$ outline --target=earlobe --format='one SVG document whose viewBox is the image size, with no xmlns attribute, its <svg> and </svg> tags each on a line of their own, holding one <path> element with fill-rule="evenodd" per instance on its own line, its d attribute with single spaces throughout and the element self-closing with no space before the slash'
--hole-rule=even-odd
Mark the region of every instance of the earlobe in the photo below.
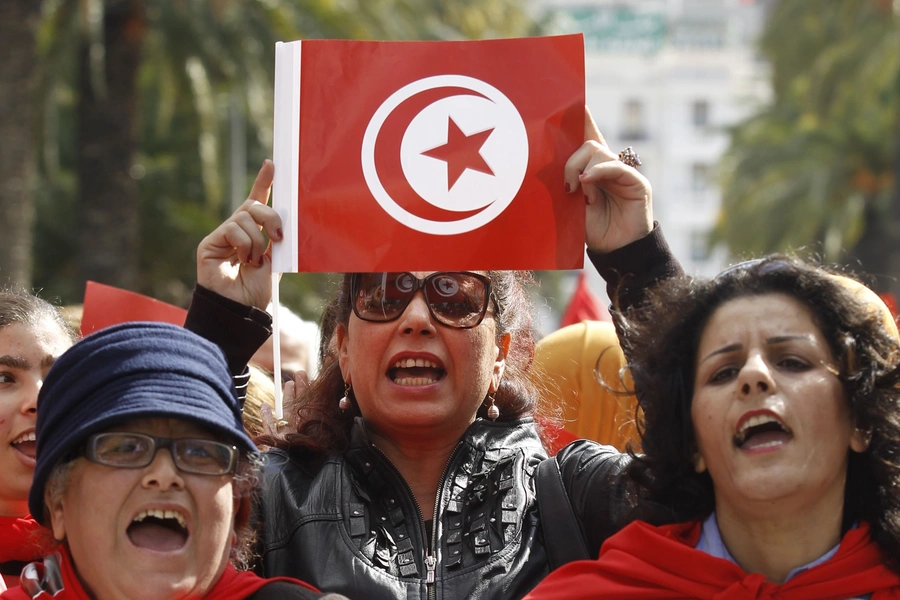
<svg viewBox="0 0 900 600">
<path fill-rule="evenodd" d="M 851 434 L 850 443 L 850 449 L 857 453 L 862 453 L 867 450 L 871 442 L 872 435 L 870 431 L 865 431 L 859 428 L 854 428 Z"/>
<path fill-rule="evenodd" d="M 494 367 L 491 380 L 490 392 L 495 393 L 498 389 L 505 370 L 505 364 L 511 343 L 511 335 L 508 333 L 502 335 L 498 344 L 497 349 Z"/>
<path fill-rule="evenodd" d="M 45 505 L 49 514 L 51 529 L 55 540 L 62 541 L 65 539 L 65 531 L 64 512 L 61 501 L 53 503 L 48 490 L 45 494 Z"/>
<path fill-rule="evenodd" d="M 706 472 L 707 468 L 705 460 L 700 452 L 696 451 L 693 457 L 693 461 L 694 469 L 696 473 L 701 473 Z"/>
<path fill-rule="evenodd" d="M 349 341 L 347 325 L 341 323 L 336 326 L 335 332 L 336 344 L 339 366 L 346 381 L 349 370 L 348 341 Z"/>
</svg>

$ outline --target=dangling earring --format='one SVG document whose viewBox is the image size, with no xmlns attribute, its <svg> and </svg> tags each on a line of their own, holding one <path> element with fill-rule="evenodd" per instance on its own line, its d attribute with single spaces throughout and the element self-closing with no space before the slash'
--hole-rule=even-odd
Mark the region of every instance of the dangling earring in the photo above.
<svg viewBox="0 0 900 600">
<path fill-rule="evenodd" d="M 338 403 L 340 411 L 345 412 L 349 409 L 351 404 L 349 398 L 350 394 L 352 390 L 350 382 L 345 382 L 345 391 L 344 396 L 340 399 Z"/>
<path fill-rule="evenodd" d="M 488 399 L 490 403 L 488 408 L 487 413 L 488 418 L 495 422 L 500 415 L 499 408 L 495 404 L 494 394 L 489 394 Z"/>
</svg>

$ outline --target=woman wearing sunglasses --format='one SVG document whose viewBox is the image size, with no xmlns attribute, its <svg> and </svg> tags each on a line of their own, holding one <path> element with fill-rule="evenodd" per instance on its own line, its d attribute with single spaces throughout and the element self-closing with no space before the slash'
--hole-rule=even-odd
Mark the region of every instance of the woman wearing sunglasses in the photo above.
<svg viewBox="0 0 900 600">
<path fill-rule="evenodd" d="M 246 562 L 252 532 L 249 526 L 250 497 L 259 475 L 254 446 L 243 430 L 235 390 L 222 353 L 216 346 L 183 328 L 157 323 L 131 323 L 102 330 L 78 342 L 58 359 L 41 387 L 37 425 L 37 463 L 27 505 L 57 545 L 42 563 L 31 563 L 22 570 L 19 586 L 0 595 L 5 600 L 43 597 L 102 600 L 120 598 L 163 599 L 319 598 L 323 596 L 304 583 L 283 578 L 271 582 L 234 567 Z"/>
<path fill-rule="evenodd" d="M 261 504 L 261 573 L 301 577 L 323 590 L 372 599 L 416 598 L 463 599 L 521 598 L 550 572 L 550 559 L 541 524 L 558 516 L 535 500 L 535 467 L 547 457 L 534 419 L 544 408 L 536 374 L 529 370 L 534 342 L 528 273 L 507 271 L 471 272 L 347 273 L 327 313 L 334 322 L 334 337 L 322 341 L 334 344 L 336 357 L 291 407 L 300 427 L 270 443 L 280 447 L 268 454 Z M 198 286 L 186 325 L 227 348 L 232 368 L 242 368 L 239 352 L 252 354 L 254 339 L 265 338 L 267 318 L 260 312 L 271 296 L 268 239 L 280 239 L 280 217 L 265 204 L 273 174 L 271 163 L 263 165 L 249 201 L 201 243 L 198 253 Z M 646 273 L 629 281 L 625 292 L 642 289 L 649 279 L 678 270 L 657 231 L 651 232 L 650 187 L 646 179 L 611 153 L 588 118 L 589 140 L 568 162 L 564 181 L 575 202 L 587 202 L 588 244 L 598 265 L 612 273 Z M 566 486 L 592 554 L 628 509 L 617 483 L 625 459 L 613 448 L 584 443 L 561 459 Z M 610 252 L 629 243 L 630 251 Z M 639 256 L 642 265 L 626 264 Z"/>
<path fill-rule="evenodd" d="M 572 562 L 553 573 L 526 598 L 530 600 L 644 599 L 815 600 L 883 600 L 900 598 L 900 502 L 898 498 L 900 439 L 900 353 L 896 325 L 884 302 L 860 284 L 794 258 L 776 256 L 740 264 L 711 280 L 679 278 L 660 284 L 636 318 L 620 321 L 631 371 L 645 417 L 641 455 L 637 455 L 627 470 L 640 501 L 633 516 L 641 518 L 605 541 L 598 560 Z"/>
</svg>

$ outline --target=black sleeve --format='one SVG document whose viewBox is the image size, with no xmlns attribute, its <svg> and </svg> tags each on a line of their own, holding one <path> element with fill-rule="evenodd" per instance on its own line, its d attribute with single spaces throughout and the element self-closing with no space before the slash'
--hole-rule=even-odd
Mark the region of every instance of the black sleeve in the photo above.
<svg viewBox="0 0 900 600">
<path fill-rule="evenodd" d="M 314 592 L 296 584 L 284 581 L 275 581 L 266 585 L 247 598 L 247 600 L 310 600 L 314 599 L 331 600 L 347 600 L 344 596 L 336 594 L 323 594 L 318 592 Z"/>
<path fill-rule="evenodd" d="M 567 446 L 557 454 L 561 475 L 575 515 L 583 529 L 588 552 L 593 557 L 598 556 L 603 541 L 625 525 L 632 508 L 633 500 L 629 490 L 625 470 L 631 459 L 630 455 L 620 453 L 616 448 L 587 440 L 577 440 Z"/>
<path fill-rule="evenodd" d="M 641 303 L 644 291 L 658 281 L 683 274 L 683 270 L 669 248 L 658 223 L 654 223 L 654 229 L 646 236 L 623 247 L 608 253 L 599 253 L 587 250 L 588 257 L 607 284 L 607 292 L 616 310 L 624 311 Z"/>
<path fill-rule="evenodd" d="M 266 312 L 231 300 L 197 284 L 194 290 L 184 327 L 216 344 L 223 350 L 233 375 L 238 376 L 242 374 L 251 357 L 272 333 L 271 327 L 272 319 Z"/>
</svg>

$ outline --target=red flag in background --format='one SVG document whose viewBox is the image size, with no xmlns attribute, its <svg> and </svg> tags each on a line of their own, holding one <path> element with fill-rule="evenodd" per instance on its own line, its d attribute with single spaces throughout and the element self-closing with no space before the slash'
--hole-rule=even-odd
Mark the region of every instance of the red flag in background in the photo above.
<svg viewBox="0 0 900 600">
<path fill-rule="evenodd" d="M 561 319 L 560 328 L 587 320 L 611 321 L 611 317 L 607 309 L 593 293 L 587 283 L 587 273 L 581 272 L 575 290 Z"/>
<path fill-rule="evenodd" d="M 286 225 L 285 240 L 275 246 L 274 265 L 278 271 L 387 271 L 581 268 L 584 243 L 584 207 L 580 199 L 565 193 L 564 164 L 582 143 L 584 128 L 584 38 L 580 35 L 458 42 L 373 42 L 314 40 L 281 44 L 276 48 L 275 205 Z"/>
<path fill-rule="evenodd" d="M 83 305 L 81 332 L 84 336 L 106 327 L 126 322 L 139 321 L 153 321 L 170 323 L 180 326 L 184 324 L 187 313 L 185 309 L 133 292 L 91 281 L 87 281 Z"/>
</svg>

